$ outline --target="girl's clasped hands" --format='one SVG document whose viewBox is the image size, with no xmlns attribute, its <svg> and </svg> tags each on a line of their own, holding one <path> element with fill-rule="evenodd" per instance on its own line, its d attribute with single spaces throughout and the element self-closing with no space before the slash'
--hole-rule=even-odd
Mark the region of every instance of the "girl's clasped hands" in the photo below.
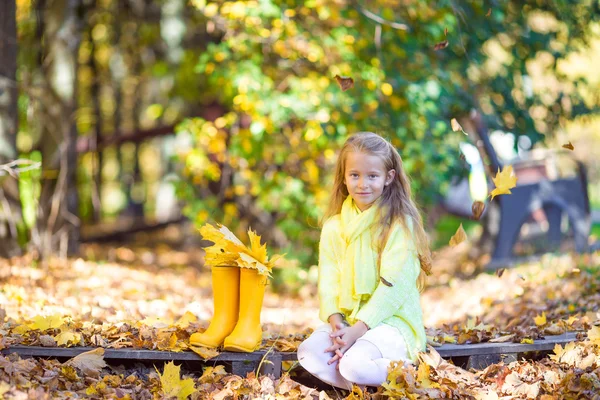
<svg viewBox="0 0 600 400">
<path fill-rule="evenodd" d="M 334 354 L 332 358 L 328 362 L 328 366 L 340 360 L 345 352 L 355 343 L 357 339 L 363 336 L 368 330 L 367 326 L 363 321 L 358 321 L 352 326 L 347 325 L 340 314 L 334 314 L 328 319 L 331 326 L 332 332 L 329 337 L 332 339 L 332 345 L 324 350 L 324 352 L 330 352 Z M 335 368 L 339 370 L 339 361 Z"/>
</svg>

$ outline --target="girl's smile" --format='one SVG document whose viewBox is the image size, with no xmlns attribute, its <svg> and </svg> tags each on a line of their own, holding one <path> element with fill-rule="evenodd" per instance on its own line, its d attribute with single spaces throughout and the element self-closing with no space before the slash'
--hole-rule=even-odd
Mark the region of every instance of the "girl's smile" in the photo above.
<svg viewBox="0 0 600 400">
<path fill-rule="evenodd" d="M 363 211 L 367 209 L 382 195 L 384 187 L 391 182 L 395 175 L 395 170 L 386 171 L 383 160 L 379 156 L 358 152 L 350 152 L 347 156 L 345 165 L 344 182 L 350 195 L 353 199 L 359 209 Z"/>
</svg>

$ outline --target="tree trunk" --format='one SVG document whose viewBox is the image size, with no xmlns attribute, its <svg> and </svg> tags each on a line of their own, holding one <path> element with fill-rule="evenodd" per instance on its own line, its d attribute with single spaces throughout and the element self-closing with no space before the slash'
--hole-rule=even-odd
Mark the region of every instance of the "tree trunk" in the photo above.
<svg viewBox="0 0 600 400">
<path fill-rule="evenodd" d="M 63 256 L 76 253 L 78 249 L 80 225 L 78 207 L 78 198 L 76 182 L 77 153 L 76 149 L 77 133 L 75 114 L 77 107 L 77 76 L 78 66 L 77 57 L 81 40 L 82 0 L 54 0 L 48 2 L 44 11 L 44 37 L 46 46 L 42 70 L 47 83 L 47 91 L 50 97 L 43 100 L 49 120 L 45 125 L 41 147 L 42 155 L 43 182 L 37 221 L 38 243 L 34 243 L 43 257 L 59 252 Z"/>
<path fill-rule="evenodd" d="M 18 128 L 18 109 L 17 105 L 18 95 L 16 78 L 17 56 L 16 0 L 5 0 L 0 2 L 0 61 L 0 111 L 0 165 L 4 164 L 17 158 L 16 139 Z M 21 253 L 17 241 L 17 225 L 21 220 L 21 207 L 17 180 L 9 175 L 6 171 L 0 171 L 0 257 L 9 257 Z"/>
</svg>

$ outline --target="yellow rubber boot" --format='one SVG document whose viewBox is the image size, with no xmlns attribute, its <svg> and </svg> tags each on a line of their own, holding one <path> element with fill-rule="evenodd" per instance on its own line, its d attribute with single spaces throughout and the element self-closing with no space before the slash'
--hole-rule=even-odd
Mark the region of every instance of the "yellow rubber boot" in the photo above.
<svg viewBox="0 0 600 400">
<path fill-rule="evenodd" d="M 239 310 L 239 301 L 240 267 L 212 267 L 212 282 L 214 309 L 214 313 L 212 321 L 206 331 L 202 333 L 195 333 L 190 336 L 190 344 L 196 346 L 203 346 L 211 348 L 215 348 L 221 345 L 223 341 L 234 329 L 238 320 Z"/>
<path fill-rule="evenodd" d="M 252 352 L 258 349 L 262 341 L 262 330 L 260 321 L 260 317 L 267 280 L 267 277 L 258 274 L 258 271 L 254 269 L 241 268 L 240 287 L 240 309 L 239 318 L 234 330 L 224 341 L 224 350 L 239 352 Z"/>
</svg>

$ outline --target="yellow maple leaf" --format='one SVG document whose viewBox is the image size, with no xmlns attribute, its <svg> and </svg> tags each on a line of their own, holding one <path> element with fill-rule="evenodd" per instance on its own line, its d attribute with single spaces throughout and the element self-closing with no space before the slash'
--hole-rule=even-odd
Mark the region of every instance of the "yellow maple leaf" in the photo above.
<svg viewBox="0 0 600 400">
<path fill-rule="evenodd" d="M 217 350 L 214 349 L 201 346 L 196 346 L 190 345 L 189 348 L 205 360 L 211 359 L 211 358 L 215 357 L 220 354 Z"/>
<path fill-rule="evenodd" d="M 64 321 L 61 315 L 57 313 L 49 316 L 35 316 L 32 323 L 28 325 L 30 329 L 44 331 L 50 329 L 58 328 L 63 325 Z"/>
<path fill-rule="evenodd" d="M 461 223 L 455 234 L 454 234 L 450 240 L 449 245 L 453 247 L 459 244 L 467 239 L 466 233 Z"/>
<path fill-rule="evenodd" d="M 430 375 L 430 366 L 424 362 L 421 362 L 417 370 L 417 380 L 422 388 L 437 388 L 441 386 L 436 382 L 431 381 L 429 377 Z"/>
<path fill-rule="evenodd" d="M 266 263 L 268 259 L 267 254 L 266 244 L 261 245 L 260 241 L 261 237 L 251 230 L 249 229 L 248 234 L 250 242 L 250 254 L 257 260 L 262 263 Z"/>
<path fill-rule="evenodd" d="M 81 335 L 78 333 L 70 331 L 64 331 L 54 337 L 56 341 L 58 346 L 60 346 L 69 345 L 69 341 L 71 346 L 79 343 L 81 339 Z"/>
<path fill-rule="evenodd" d="M 503 194 L 511 194 L 510 190 L 516 186 L 517 178 L 513 171 L 513 167 L 510 165 L 505 167 L 502 171 L 498 170 L 496 177 L 492 179 L 496 187 L 492 190 L 491 194 L 492 200 L 496 196 Z"/>
<path fill-rule="evenodd" d="M 195 322 L 197 322 L 198 319 L 197 319 L 196 315 L 189 311 L 185 311 L 187 312 L 177 320 L 174 325 L 179 328 L 181 329 L 185 329 L 189 327 L 190 323 Z"/>
<path fill-rule="evenodd" d="M 205 260 L 207 265 L 214 266 L 235 266 L 239 257 L 239 253 L 247 250 L 245 245 L 226 227 L 222 225 L 218 225 L 219 229 L 209 224 L 206 224 L 200 228 L 200 232 L 203 238 L 214 243 L 214 245 L 204 248 L 206 252 Z"/>
<path fill-rule="evenodd" d="M 535 317 L 534 316 L 534 321 L 537 326 L 542 326 L 546 324 L 547 322 L 547 320 L 545 312 L 542 313 L 542 314 Z"/>
<path fill-rule="evenodd" d="M 591 326 L 593 327 L 589 330 L 587 332 L 588 339 L 594 344 L 598 346 L 599 344 L 600 346 L 600 327 L 596 326 Z"/>
<path fill-rule="evenodd" d="M 566 322 L 569 326 L 573 324 L 574 322 L 578 320 L 578 317 L 571 315 L 567 320 Z"/>
<path fill-rule="evenodd" d="M 162 392 L 166 398 L 175 397 L 179 400 L 185 400 L 195 391 L 194 380 L 190 378 L 182 380 L 180 376 L 180 366 L 176 366 L 172 361 L 165 364 L 162 376 L 158 371 L 161 384 Z"/>
</svg>

